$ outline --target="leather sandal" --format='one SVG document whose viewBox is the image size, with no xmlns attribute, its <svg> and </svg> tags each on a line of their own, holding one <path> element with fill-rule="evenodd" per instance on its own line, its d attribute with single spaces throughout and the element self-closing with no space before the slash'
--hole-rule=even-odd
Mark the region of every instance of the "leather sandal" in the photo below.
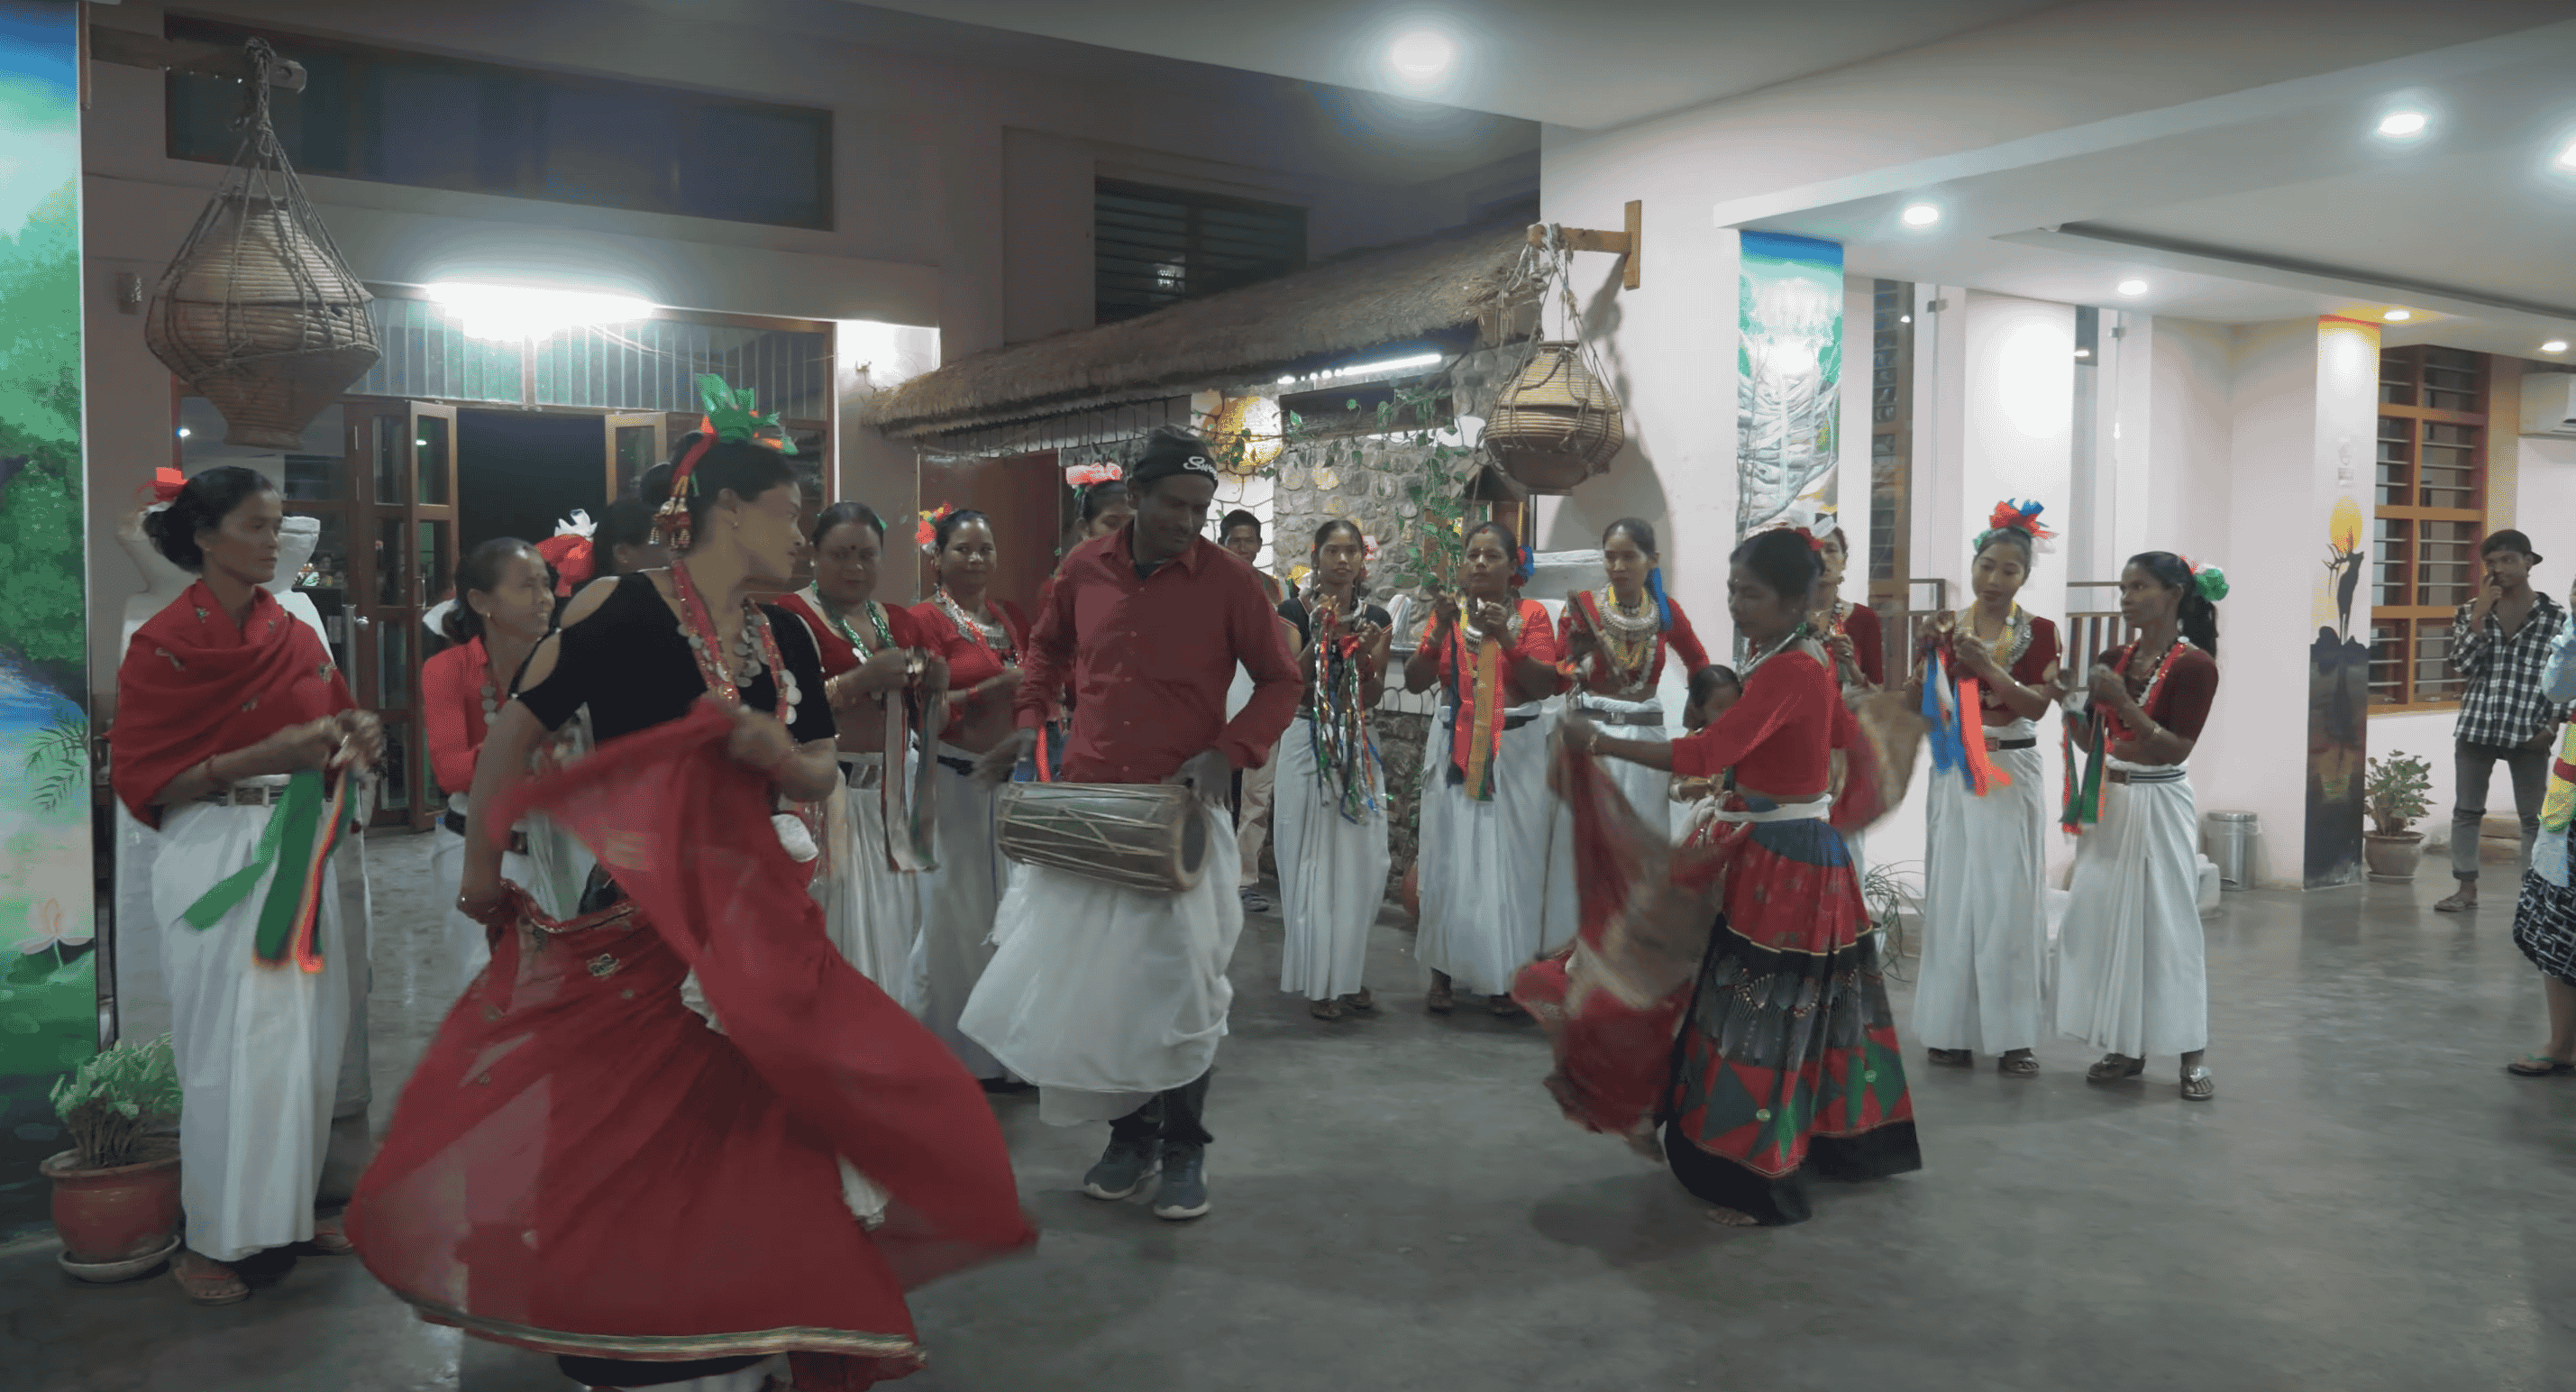
<svg viewBox="0 0 2576 1392">
<path fill-rule="evenodd" d="M 1996 1059 L 1996 1071 L 2003 1076 L 2028 1078 L 2038 1076 L 2040 1069 L 2034 1054 L 2028 1050 L 2013 1050 Z"/>
<path fill-rule="evenodd" d="M 2141 1076 L 2144 1068 L 2144 1059 L 2109 1053 L 2087 1070 L 2086 1078 L 2089 1083 L 2102 1084 L 2120 1081 Z"/>
<path fill-rule="evenodd" d="M 2517 1076 L 2528 1077 L 2553 1076 L 2576 1072 L 2576 1061 L 2556 1059 L 2545 1055 L 2531 1054 L 2505 1065 L 2506 1071 Z"/>
<path fill-rule="evenodd" d="M 2455 893 L 2436 902 L 2433 907 L 2437 912 L 2448 913 L 2458 913 L 2475 912 L 2479 906 L 2478 901 L 2473 897 Z"/>
<path fill-rule="evenodd" d="M 1973 1054 L 1971 1050 L 1961 1049 L 1927 1049 L 1927 1060 L 1937 1066 L 1966 1068 L 1973 1066 Z"/>
<path fill-rule="evenodd" d="M 1334 1000 L 1327 999 L 1310 1002 L 1309 1011 L 1311 1017 L 1318 1020 L 1331 1021 L 1338 1021 L 1346 1018 L 1346 1012 L 1342 1006 Z"/>
<path fill-rule="evenodd" d="M 1446 1014 L 1453 1010 L 1455 1003 L 1453 990 L 1446 982 L 1436 982 L 1429 988 L 1425 1000 L 1426 1007 L 1431 1013 Z"/>
<path fill-rule="evenodd" d="M 2215 1096 L 2214 1077 L 2210 1069 L 2201 1065 L 2195 1065 L 2183 1071 L 2180 1082 L 2180 1096 L 2188 1100 L 2209 1100 Z"/>
<path fill-rule="evenodd" d="M 1340 1004 L 1351 1010 L 1361 1012 L 1373 1012 L 1377 1006 L 1372 992 L 1364 987 L 1358 991 L 1340 998 Z"/>
<path fill-rule="evenodd" d="M 322 1255 L 331 1256 L 352 1255 L 355 1251 L 354 1244 L 346 1235 L 342 1218 L 338 1216 L 316 1218 L 312 1235 L 306 1244 Z"/>
<path fill-rule="evenodd" d="M 183 1246 L 171 1265 L 172 1276 L 193 1303 L 206 1306 L 228 1305 L 248 1299 L 250 1289 L 233 1267 L 198 1254 Z"/>
</svg>

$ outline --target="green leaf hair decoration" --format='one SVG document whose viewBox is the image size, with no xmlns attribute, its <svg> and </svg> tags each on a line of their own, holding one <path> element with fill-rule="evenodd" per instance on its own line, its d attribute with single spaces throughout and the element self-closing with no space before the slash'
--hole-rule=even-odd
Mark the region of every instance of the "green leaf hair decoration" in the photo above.
<svg viewBox="0 0 2576 1392">
<path fill-rule="evenodd" d="M 2197 568 L 2194 576 L 2197 594 L 2214 604 L 2225 599 L 2231 590 L 2225 572 L 2218 566 L 2213 564 Z"/>
<path fill-rule="evenodd" d="M 717 374 L 698 374 L 696 378 L 705 417 L 719 442 L 756 442 L 792 457 L 797 451 L 775 415 L 761 415 L 754 410 L 754 395 L 750 388 L 734 390 Z"/>
</svg>

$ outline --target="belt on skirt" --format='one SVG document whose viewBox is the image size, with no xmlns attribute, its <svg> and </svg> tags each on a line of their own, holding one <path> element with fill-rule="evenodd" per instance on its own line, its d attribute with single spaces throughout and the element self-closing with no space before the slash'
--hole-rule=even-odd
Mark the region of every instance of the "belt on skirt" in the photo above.
<svg viewBox="0 0 2576 1392">
<path fill-rule="evenodd" d="M 443 813 L 442 825 L 448 830 L 462 836 L 467 834 L 467 821 L 464 815 L 453 811 Z M 528 838 L 524 832 L 515 829 L 510 833 L 507 852 L 524 856 L 528 854 Z"/>
<path fill-rule="evenodd" d="M 882 756 L 841 755 L 839 761 L 845 785 L 854 790 L 868 790 L 879 787 L 884 763 Z"/>
<path fill-rule="evenodd" d="M 2114 768 L 2106 768 L 2103 773 L 2107 782 L 2124 785 L 2141 784 L 2157 784 L 2181 781 L 2185 776 L 2185 771 L 2179 767 L 2145 771 L 2136 771 Z"/>
<path fill-rule="evenodd" d="M 2038 741 L 2036 737 L 2023 738 L 1997 741 L 1992 739 L 1988 740 L 1986 746 L 1989 750 L 2002 751 L 2033 749 L 2037 747 Z"/>
<path fill-rule="evenodd" d="M 1507 731 L 1519 729 L 1539 718 L 1537 714 L 1514 716 L 1507 715 L 1504 719 L 1502 728 Z M 1444 713 L 1443 721 L 1444 727 L 1454 731 L 1456 713 L 1453 707 Z"/>
</svg>

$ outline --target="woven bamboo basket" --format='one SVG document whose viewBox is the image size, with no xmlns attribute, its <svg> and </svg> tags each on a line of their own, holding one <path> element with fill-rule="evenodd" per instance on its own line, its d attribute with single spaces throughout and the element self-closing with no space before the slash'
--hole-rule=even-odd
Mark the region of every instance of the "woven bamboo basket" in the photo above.
<svg viewBox="0 0 2576 1392">
<path fill-rule="evenodd" d="M 228 444 L 281 449 L 298 448 L 305 427 L 380 358 L 374 328 L 364 307 L 371 297 L 328 244 L 309 232 L 287 200 L 228 191 L 219 196 L 156 290 L 144 330 L 151 351 L 226 417 Z"/>
<path fill-rule="evenodd" d="M 1584 362 L 1580 344 L 1569 340 L 1538 343 L 1512 383 L 1500 393 L 1482 437 L 1485 446 L 1509 477 L 1535 494 L 1562 494 L 1605 469 L 1626 441 L 1620 406 L 1612 392 Z"/>
</svg>

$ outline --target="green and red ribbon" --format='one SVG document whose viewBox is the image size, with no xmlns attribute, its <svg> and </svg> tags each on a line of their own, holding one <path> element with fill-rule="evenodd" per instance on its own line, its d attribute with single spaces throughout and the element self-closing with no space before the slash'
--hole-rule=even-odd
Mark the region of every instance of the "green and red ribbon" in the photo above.
<svg viewBox="0 0 2576 1392">
<path fill-rule="evenodd" d="M 275 803 L 249 863 L 212 887 L 183 913 L 182 920 L 200 931 L 213 927 L 248 898 L 263 878 L 276 871 L 261 903 L 254 941 L 255 960 L 277 966 L 290 958 L 303 973 L 318 974 L 326 968 L 318 936 L 318 916 L 329 859 L 347 822 L 350 779 L 308 770 L 292 774 L 283 797 Z"/>
</svg>

